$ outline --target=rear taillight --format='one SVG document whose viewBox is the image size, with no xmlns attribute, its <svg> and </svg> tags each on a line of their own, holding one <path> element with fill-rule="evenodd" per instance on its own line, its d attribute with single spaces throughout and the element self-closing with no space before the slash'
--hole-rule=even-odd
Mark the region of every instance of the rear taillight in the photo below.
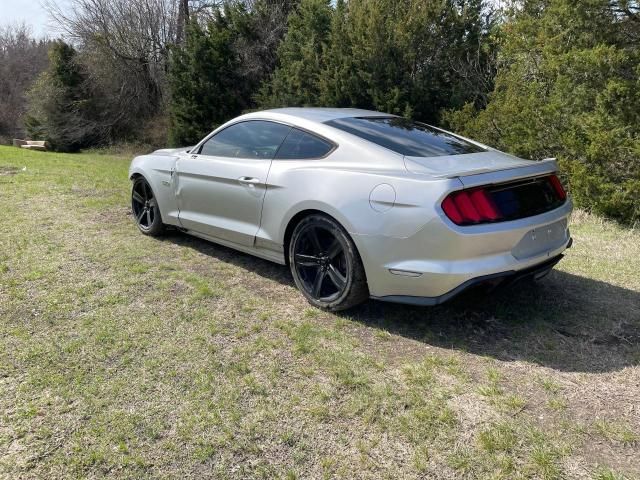
<svg viewBox="0 0 640 480">
<path fill-rule="evenodd" d="M 502 221 L 518 217 L 518 205 L 514 206 L 514 196 L 509 193 L 509 186 L 499 185 L 469 189 L 453 192 L 442 201 L 442 208 L 447 217 L 457 225 L 469 225 Z M 555 193 L 555 199 L 550 198 L 546 201 L 550 206 L 563 202 L 566 198 L 566 193 L 556 174 L 534 180 L 536 184 L 542 185 L 546 184 L 546 188 L 551 196 Z M 527 205 L 532 215 L 539 210 L 535 206 Z M 545 206 L 541 205 L 540 211 L 544 210 Z M 527 203 L 524 199 L 519 203 Z"/>
<path fill-rule="evenodd" d="M 493 201 L 487 193 L 485 189 L 481 189 L 465 190 L 454 192 L 447 196 L 443 202 L 442 207 L 445 213 L 452 221 L 458 225 L 474 224 L 495 221 L 501 218 L 501 215 Z"/>
<path fill-rule="evenodd" d="M 566 192 L 563 187 L 562 184 L 556 175 L 552 175 L 549 177 L 549 181 L 557 195 L 558 199 L 562 200 L 566 199 Z"/>
</svg>

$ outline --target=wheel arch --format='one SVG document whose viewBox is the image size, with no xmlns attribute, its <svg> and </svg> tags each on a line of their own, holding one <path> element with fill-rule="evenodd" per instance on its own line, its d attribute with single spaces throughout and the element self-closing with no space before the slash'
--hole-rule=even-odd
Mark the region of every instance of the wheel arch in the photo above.
<svg viewBox="0 0 640 480">
<path fill-rule="evenodd" d="M 334 311 L 350 308 L 363 302 L 370 296 L 367 279 L 367 274 L 358 245 L 349 230 L 337 217 L 317 208 L 308 208 L 299 211 L 290 218 L 285 231 L 284 238 L 285 262 L 290 268 L 296 284 L 308 301 L 317 307 Z M 338 286 L 337 292 L 324 303 L 315 286 L 313 292 L 310 292 L 296 267 L 291 263 L 289 256 L 289 250 L 294 231 L 301 222 L 313 215 L 321 216 L 342 228 L 344 236 L 350 241 L 351 245 L 343 247 L 352 251 L 350 265 L 350 274 L 351 282 Z M 322 290 L 323 279 L 326 274 L 318 270 L 313 284 L 317 286 L 317 275 L 322 274 L 319 286 Z M 327 271 L 326 264 L 323 272 Z M 333 235 L 340 235 L 337 231 Z"/>
<path fill-rule="evenodd" d="M 286 226 L 283 239 L 283 245 L 285 262 L 288 267 L 290 262 L 289 255 L 289 247 L 292 234 L 296 226 L 305 218 L 311 215 L 315 214 L 328 215 L 333 219 L 334 218 L 320 210 L 311 208 L 302 210 L 293 215 L 289 220 Z"/>
<path fill-rule="evenodd" d="M 342 221 L 334 215 L 326 211 L 316 207 L 317 208 L 306 208 L 301 210 L 296 213 L 288 220 L 284 233 L 283 242 L 284 256 L 286 265 L 288 266 L 290 261 L 289 256 L 289 246 L 293 231 L 298 224 L 305 218 L 311 215 L 318 214 L 328 217 L 342 227 L 353 243 L 359 257 L 362 258 L 360 250 L 353 236 L 350 232 L 348 226 Z"/>
<path fill-rule="evenodd" d="M 149 184 L 154 193 L 163 223 L 170 225 L 174 225 L 179 226 L 178 215 L 178 210 L 174 188 L 172 181 L 172 173 L 175 169 L 177 156 L 162 154 L 150 154 L 135 157 L 132 161 L 128 171 L 128 179 L 133 182 L 142 177 Z"/>
<path fill-rule="evenodd" d="M 165 223 L 165 216 L 163 212 L 164 201 L 158 194 L 159 189 L 157 185 L 152 182 L 149 177 L 143 172 L 137 169 L 130 172 L 129 179 L 132 183 L 132 189 L 136 180 L 140 178 L 144 179 L 150 187 L 153 193 L 158 206 L 158 213 L 163 223 Z"/>
</svg>

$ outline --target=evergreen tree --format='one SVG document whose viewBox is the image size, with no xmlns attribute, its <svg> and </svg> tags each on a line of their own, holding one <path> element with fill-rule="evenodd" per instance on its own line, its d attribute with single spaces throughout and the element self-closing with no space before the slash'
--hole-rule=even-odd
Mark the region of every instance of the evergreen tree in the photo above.
<svg viewBox="0 0 640 480">
<path fill-rule="evenodd" d="M 361 81 L 358 69 L 354 60 L 352 40 L 349 31 L 350 26 L 347 3 L 343 0 L 338 0 L 332 15 L 330 32 L 325 53 L 324 67 L 320 77 L 320 95 L 319 104 L 327 106 L 342 107 L 350 107 L 371 108 L 371 103 Z"/>
<path fill-rule="evenodd" d="M 188 26 L 185 47 L 173 49 L 169 73 L 169 82 L 171 97 L 169 106 L 170 120 L 170 143 L 174 145 L 185 145 L 194 144 L 218 125 L 239 114 L 247 105 L 246 100 L 249 95 L 244 80 L 238 76 L 239 60 L 233 48 L 237 33 L 230 19 L 234 16 L 218 12 L 213 20 L 204 28 L 194 21 Z"/>
<path fill-rule="evenodd" d="M 87 77 L 79 64 L 77 52 L 72 46 L 60 41 L 55 41 L 49 51 L 50 65 L 47 71 L 43 72 L 28 92 L 29 108 L 25 122 L 28 134 L 34 138 L 47 140 L 55 150 L 66 151 L 74 151 L 81 148 L 101 143 L 104 139 L 108 126 L 100 124 L 100 107 L 87 82 Z"/>
<path fill-rule="evenodd" d="M 278 66 L 269 80 L 262 88 L 256 98 L 260 106 L 265 107 L 288 106 L 311 106 L 320 104 L 320 85 L 324 64 L 324 52 L 330 31 L 332 12 L 329 0 L 301 0 L 296 10 L 289 16 L 288 25 L 288 30 L 278 49 Z"/>
<path fill-rule="evenodd" d="M 495 89 L 485 110 L 478 110 L 472 105 L 448 114 L 447 119 L 452 128 L 504 150 L 529 158 L 557 157 L 568 177 L 571 192 L 577 204 L 615 218 L 631 222 L 640 220 L 640 38 L 640 17 L 615 1 L 603 0 L 583 0 L 578 3 L 568 0 L 527 0 L 513 14 L 513 19 L 504 25 L 500 64 Z"/>
<path fill-rule="evenodd" d="M 333 11 L 325 1 L 307 0 L 301 3 L 297 12 L 290 17 L 289 30 L 278 52 L 279 68 L 257 98 L 261 106 L 311 105 L 370 108 L 436 122 L 440 109 L 463 105 L 468 100 L 476 101 L 476 90 L 469 89 L 468 85 L 486 85 L 487 81 L 478 82 L 470 70 L 463 71 L 469 57 L 484 65 L 486 54 L 478 54 L 489 29 L 483 15 L 483 0 L 449 0 L 441 2 L 425 2 L 421 0 L 351 0 L 347 2 L 338 0 Z"/>
</svg>

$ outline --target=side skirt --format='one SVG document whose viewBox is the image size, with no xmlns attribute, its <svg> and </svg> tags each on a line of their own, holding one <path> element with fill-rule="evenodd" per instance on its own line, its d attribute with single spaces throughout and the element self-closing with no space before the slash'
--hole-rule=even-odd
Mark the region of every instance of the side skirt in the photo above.
<svg viewBox="0 0 640 480">
<path fill-rule="evenodd" d="M 181 231 L 190 235 L 221 245 L 267 260 L 283 265 L 286 265 L 284 255 L 273 251 L 254 247 L 248 247 L 244 245 L 240 245 L 230 241 L 224 240 L 194 231 L 180 228 Z"/>
</svg>

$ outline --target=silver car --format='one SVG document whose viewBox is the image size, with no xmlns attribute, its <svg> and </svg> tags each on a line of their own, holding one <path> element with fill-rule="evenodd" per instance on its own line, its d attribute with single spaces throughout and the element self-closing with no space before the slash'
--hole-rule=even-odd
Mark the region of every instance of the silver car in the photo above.
<svg viewBox="0 0 640 480">
<path fill-rule="evenodd" d="M 525 161 L 474 141 L 434 127 L 389 114 L 358 109 L 288 108 L 249 113 L 227 122 L 191 148 L 161 150 L 134 158 L 129 173 L 132 184 L 132 212 L 142 234 L 159 235 L 166 226 L 290 267 L 296 285 L 312 305 L 331 310 L 346 309 L 369 299 L 433 306 L 446 301 L 471 286 L 486 283 L 493 285 L 525 276 L 540 277 L 548 272 L 572 243 L 567 222 L 573 206 L 558 179 L 556 161 Z"/>
</svg>

